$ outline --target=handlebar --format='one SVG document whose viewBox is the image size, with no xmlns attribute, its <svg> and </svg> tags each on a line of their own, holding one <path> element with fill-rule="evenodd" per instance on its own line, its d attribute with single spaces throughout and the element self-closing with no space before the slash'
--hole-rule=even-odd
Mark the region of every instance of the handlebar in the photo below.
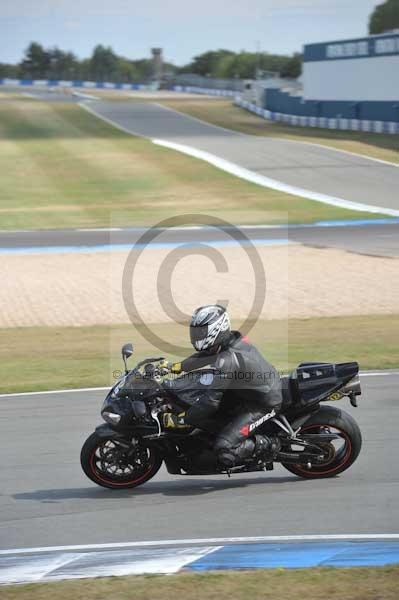
<svg viewBox="0 0 399 600">
<path fill-rule="evenodd" d="M 164 361 L 166 359 L 163 357 L 158 357 L 156 358 L 147 358 L 141 361 L 136 365 L 135 369 L 137 369 L 146 364 L 156 362 Z"/>
</svg>

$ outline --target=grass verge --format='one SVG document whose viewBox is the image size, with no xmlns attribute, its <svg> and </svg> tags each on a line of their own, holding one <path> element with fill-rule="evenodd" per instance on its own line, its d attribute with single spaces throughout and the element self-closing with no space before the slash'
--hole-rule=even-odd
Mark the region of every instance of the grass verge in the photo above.
<svg viewBox="0 0 399 600">
<path fill-rule="evenodd" d="M 121 325 L 114 327 L 71 327 L 59 328 L 41 327 L 4 329 L 0 331 L 0 393 L 71 388 L 106 386 L 112 382 L 113 371 L 121 369 L 120 348 L 123 343 L 132 340 L 135 345 L 135 360 L 165 353 L 156 349 L 132 326 Z M 362 369 L 399 368 L 399 315 L 387 316 L 359 316 L 292 320 L 288 321 L 259 321 L 250 334 L 250 338 L 273 364 L 285 371 L 306 360 L 340 362 L 358 360 Z M 189 347 L 187 326 L 170 324 L 159 324 L 150 326 L 163 340 Z M 179 359 L 181 356 L 166 356 L 170 359 Z"/>
<path fill-rule="evenodd" d="M 377 134 L 364 132 L 344 131 L 315 128 L 297 127 L 275 122 L 267 121 L 245 110 L 233 105 L 231 100 L 221 100 L 215 101 L 207 99 L 167 99 L 159 102 L 177 110 L 211 123 L 248 134 L 269 137 L 273 137 L 320 144 L 338 149 L 352 152 L 399 164 L 399 146 L 397 136 L 386 134 Z"/>
<path fill-rule="evenodd" d="M 14 229 L 127 226 L 156 224 L 161 219 L 175 215 L 196 212 L 222 217 L 233 223 L 301 223 L 329 219 L 369 218 L 374 215 L 341 209 L 255 185 L 228 174 L 200 160 L 154 145 L 150 141 L 123 133 L 71 103 L 48 103 L 37 101 L 14 100 L 0 102 L 0 149 L 2 198 L 0 208 L 0 228 L 4 230 Z"/>
<path fill-rule="evenodd" d="M 2 587 L 1 594 L 2 600 L 67 600 L 74 598 L 89 600 L 105 600 L 109 598 L 120 600 L 152 600 L 159 597 L 163 600 L 173 600 L 178 596 L 187 600 L 246 600 L 250 598 L 258 600 L 292 600 L 293 596 L 313 600 L 392 600 L 396 600 L 399 581 L 399 566 L 374 568 L 355 568 L 345 569 L 323 568 L 292 570 L 279 569 L 244 572 L 225 572 L 196 574 L 186 573 L 168 576 L 142 576 L 78 580 L 53 583 L 40 583 Z"/>
</svg>

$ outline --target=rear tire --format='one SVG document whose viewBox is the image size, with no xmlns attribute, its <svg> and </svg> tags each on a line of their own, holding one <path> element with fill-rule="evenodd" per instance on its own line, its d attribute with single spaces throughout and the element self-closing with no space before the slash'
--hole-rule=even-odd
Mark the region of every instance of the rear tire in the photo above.
<svg viewBox="0 0 399 600">
<path fill-rule="evenodd" d="M 148 481 L 157 473 L 161 466 L 162 458 L 154 448 L 149 448 L 138 442 L 135 452 L 128 456 L 116 438 L 108 438 L 100 437 L 95 432 L 88 437 L 81 450 L 80 460 L 83 471 L 90 480 L 100 486 L 111 489 L 132 489 Z"/>
<path fill-rule="evenodd" d="M 339 434 L 343 441 L 343 446 L 336 453 L 329 462 L 319 465 L 312 465 L 311 470 L 302 464 L 282 463 L 285 468 L 292 473 L 302 478 L 310 479 L 331 478 L 347 470 L 356 460 L 360 452 L 362 444 L 362 439 L 361 432 L 356 422 L 351 415 L 334 407 L 324 406 L 303 425 L 299 433 L 315 433 L 320 432 L 320 428 L 330 428 L 332 432 Z"/>
</svg>

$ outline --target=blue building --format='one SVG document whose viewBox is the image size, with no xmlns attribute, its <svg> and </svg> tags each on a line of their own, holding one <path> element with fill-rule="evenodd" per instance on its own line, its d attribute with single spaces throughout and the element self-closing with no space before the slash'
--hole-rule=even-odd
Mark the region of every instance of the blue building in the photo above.
<svg viewBox="0 0 399 600">
<path fill-rule="evenodd" d="M 304 46 L 303 92 L 301 96 L 279 89 L 265 89 L 264 108 L 271 112 L 306 117 L 377 121 L 399 123 L 399 33 L 394 32 L 357 39 L 311 44 Z"/>
</svg>

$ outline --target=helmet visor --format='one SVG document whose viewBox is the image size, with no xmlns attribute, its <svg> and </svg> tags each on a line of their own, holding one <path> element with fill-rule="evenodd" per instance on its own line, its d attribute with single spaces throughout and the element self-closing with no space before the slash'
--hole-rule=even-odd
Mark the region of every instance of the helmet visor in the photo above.
<svg viewBox="0 0 399 600">
<path fill-rule="evenodd" d="M 201 342 L 207 337 L 208 333 L 208 325 L 204 325 L 202 326 L 190 326 L 190 339 L 192 344 L 196 349 L 200 349 L 200 342 Z"/>
</svg>

